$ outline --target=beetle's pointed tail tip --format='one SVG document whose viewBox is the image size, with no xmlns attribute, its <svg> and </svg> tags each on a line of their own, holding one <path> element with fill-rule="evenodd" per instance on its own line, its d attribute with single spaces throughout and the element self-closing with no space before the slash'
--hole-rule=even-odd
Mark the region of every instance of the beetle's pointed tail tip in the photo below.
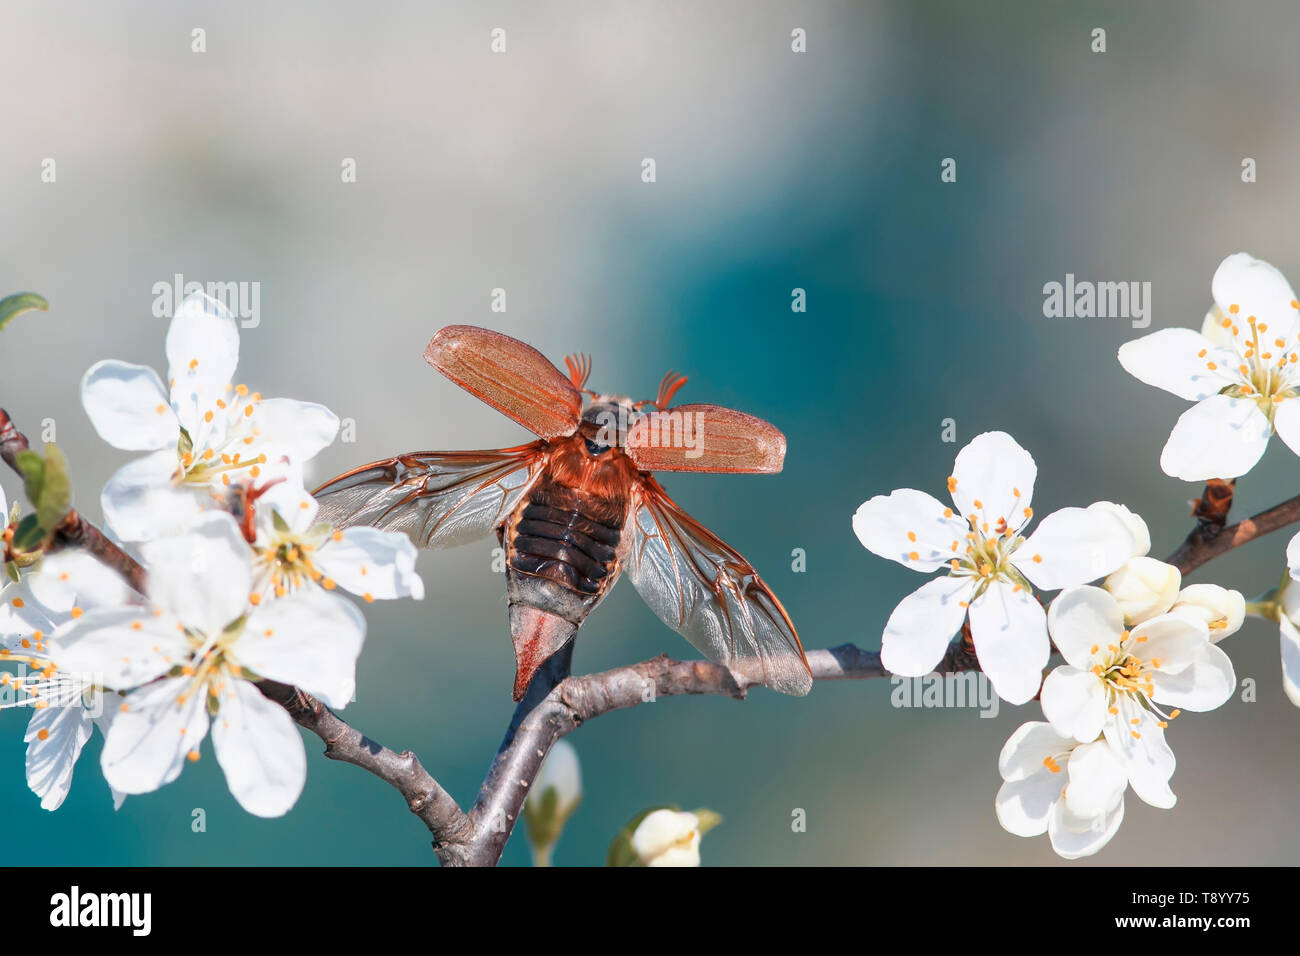
<svg viewBox="0 0 1300 956">
<path fill-rule="evenodd" d="M 513 701 L 518 702 L 522 700 L 534 676 L 544 663 L 573 637 L 578 627 L 567 620 L 551 613 L 523 605 L 510 605 L 511 628 L 516 660 L 516 671 L 513 692 Z"/>
</svg>

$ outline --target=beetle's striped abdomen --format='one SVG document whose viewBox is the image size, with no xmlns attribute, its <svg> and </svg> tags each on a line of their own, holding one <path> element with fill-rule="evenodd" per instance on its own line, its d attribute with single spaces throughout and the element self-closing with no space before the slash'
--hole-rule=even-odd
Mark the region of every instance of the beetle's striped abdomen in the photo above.
<svg viewBox="0 0 1300 956">
<path fill-rule="evenodd" d="M 622 515 L 616 524 L 607 524 L 586 514 L 589 509 L 579 509 L 581 502 L 556 501 L 548 489 L 539 489 L 524 508 L 517 524 L 510 563 L 513 570 L 543 577 L 582 594 L 594 595 L 600 592 L 603 580 L 613 571 L 622 528 Z"/>
<path fill-rule="evenodd" d="M 565 644 L 614 583 L 620 571 L 621 544 L 636 472 L 627 457 L 615 448 L 594 456 L 578 435 L 557 444 L 544 471 L 516 507 L 502 532 L 506 550 L 507 590 L 516 660 L 515 699 L 520 699 L 538 666 Z"/>
</svg>

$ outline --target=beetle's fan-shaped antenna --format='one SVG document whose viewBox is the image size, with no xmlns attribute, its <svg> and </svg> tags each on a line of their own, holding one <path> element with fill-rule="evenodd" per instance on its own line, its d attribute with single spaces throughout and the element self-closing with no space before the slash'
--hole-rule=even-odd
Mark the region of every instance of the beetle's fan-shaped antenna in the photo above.
<svg viewBox="0 0 1300 956">
<path fill-rule="evenodd" d="M 675 371 L 670 370 L 661 381 L 656 399 L 654 403 L 658 409 L 663 410 L 667 408 L 673 396 L 688 380 L 685 375 L 675 379 Z"/>
<path fill-rule="evenodd" d="M 592 365 L 590 356 L 584 353 L 579 353 L 565 357 L 565 364 L 569 371 L 570 380 L 576 389 L 583 390 L 591 373 Z"/>
</svg>

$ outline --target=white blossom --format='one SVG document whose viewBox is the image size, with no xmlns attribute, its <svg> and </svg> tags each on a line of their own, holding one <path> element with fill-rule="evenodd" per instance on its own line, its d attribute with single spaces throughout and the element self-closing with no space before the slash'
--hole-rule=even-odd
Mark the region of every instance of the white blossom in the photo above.
<svg viewBox="0 0 1300 956">
<path fill-rule="evenodd" d="M 415 570 L 417 551 L 407 535 L 363 526 L 337 529 L 316 520 L 319 505 L 303 488 L 297 470 L 291 468 L 287 476 L 266 489 L 253 504 L 255 524 L 254 592 L 261 596 L 282 596 L 302 588 L 344 589 L 360 596 L 366 601 L 407 597 L 423 599 L 424 585 Z"/>
<path fill-rule="evenodd" d="M 1270 264 L 1239 252 L 1224 259 L 1211 281 L 1214 303 L 1200 333 L 1186 328 L 1163 329 L 1124 344 L 1119 351 L 1119 363 L 1139 380 L 1196 403 L 1179 418 L 1161 454 L 1160 465 L 1167 474 L 1192 482 L 1245 475 L 1260 459 L 1274 430 L 1294 452 L 1300 453 L 1300 402 L 1291 401 L 1300 393 L 1300 306 L 1286 278 Z"/>
<path fill-rule="evenodd" d="M 56 635 L 49 655 L 61 669 L 100 674 L 105 687 L 128 692 L 107 733 L 100 765 L 111 786 L 128 794 L 148 793 L 177 778 L 187 760 L 199 760 L 200 745 L 211 728 L 216 756 L 232 794 L 248 812 L 265 817 L 281 816 L 294 804 L 305 782 L 306 758 L 298 730 L 285 710 L 263 696 L 253 682 L 264 677 L 297 685 L 335 708 L 345 707 L 353 693 L 355 664 L 364 637 L 364 621 L 351 602 L 317 589 L 252 606 L 252 553 L 232 516 L 213 510 L 184 534 L 155 539 L 142 545 L 151 606 L 89 610 Z"/>
<path fill-rule="evenodd" d="M 943 568 L 947 573 L 924 584 L 895 607 L 882 636 L 882 662 L 893 674 L 918 677 L 932 671 L 968 615 L 980 665 L 1001 697 L 1019 705 L 1036 695 L 1050 653 L 1045 614 L 1032 589 L 1052 590 L 1096 579 L 1118 568 L 1136 551 L 1134 532 L 1109 502 L 1085 508 L 1064 508 L 1047 516 L 1027 538 L 1021 532 L 1031 519 L 1036 466 L 1032 457 L 1005 432 L 979 434 L 958 454 L 948 484 L 955 511 L 924 492 L 906 488 L 865 502 L 853 517 L 854 531 L 867 550 L 925 574 Z"/>
<path fill-rule="evenodd" d="M 100 497 L 107 527 L 123 541 L 142 541 L 181 529 L 233 483 L 276 476 L 290 463 L 301 464 L 332 442 L 338 428 L 338 418 L 324 406 L 285 399 L 266 399 L 233 380 L 238 359 L 239 337 L 237 322 L 222 304 L 200 293 L 184 299 L 171 321 L 166 338 L 169 384 L 166 388 L 152 368 L 111 360 L 99 362 L 87 371 L 82 383 L 82 403 L 100 437 L 116 448 L 151 453 L 124 466 L 108 481 Z M 169 489 L 181 490 L 180 494 L 158 494 Z"/>
<path fill-rule="evenodd" d="M 1210 642 L 1207 625 L 1187 615 L 1162 614 L 1127 629 L 1119 603 L 1109 592 L 1092 586 L 1076 586 L 1063 591 L 1052 603 L 1048 616 L 1051 637 L 1067 663 L 1053 670 L 1043 683 L 1041 696 L 1042 712 L 1058 733 L 1089 743 L 1103 735 L 1123 762 L 1130 784 L 1141 799 L 1162 809 L 1174 806 L 1175 798 L 1168 783 L 1176 765 L 1173 753 L 1165 740 L 1164 729 L 1181 710 L 1208 711 L 1225 704 L 1235 688 L 1235 675 L 1229 657 Z"/>
<path fill-rule="evenodd" d="M 1054 851 L 1064 859 L 1076 859 L 1097 853 L 1116 834 L 1124 815 L 1124 793 L 1128 783 L 1124 767 L 1105 739 L 1083 743 L 1054 729 L 1048 722 L 1027 722 L 1015 731 L 1004 746 L 999 757 L 999 771 L 1004 781 L 995 800 L 996 815 L 1003 828 L 1017 836 L 1032 837 L 1047 833 Z"/>
<path fill-rule="evenodd" d="M 0 592 L 0 663 L 16 664 L 21 670 L 0 675 L 1 708 L 27 708 L 32 714 L 25 734 L 27 784 L 40 798 L 43 809 L 56 810 L 69 794 L 76 762 L 96 726 L 106 735 L 116 712 L 115 695 L 105 692 L 95 674 L 60 669 L 51 658 L 50 645 L 59 632 L 91 608 L 124 606 L 129 591 L 121 577 L 85 552 L 73 550 L 44 556 L 39 569 L 28 569 L 20 583 L 9 583 Z M 126 796 L 114 788 L 115 806 Z"/>
</svg>

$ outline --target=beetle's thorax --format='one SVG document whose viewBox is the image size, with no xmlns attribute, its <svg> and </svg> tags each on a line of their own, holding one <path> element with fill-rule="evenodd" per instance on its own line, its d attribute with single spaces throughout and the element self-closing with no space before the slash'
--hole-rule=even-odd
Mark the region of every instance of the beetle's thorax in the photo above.
<svg viewBox="0 0 1300 956">
<path fill-rule="evenodd" d="M 644 413 L 637 410 L 637 403 L 628 397 L 609 395 L 598 395 L 589 401 L 583 412 L 579 430 L 593 454 L 599 454 L 607 449 L 624 447 L 630 426 Z"/>
</svg>

